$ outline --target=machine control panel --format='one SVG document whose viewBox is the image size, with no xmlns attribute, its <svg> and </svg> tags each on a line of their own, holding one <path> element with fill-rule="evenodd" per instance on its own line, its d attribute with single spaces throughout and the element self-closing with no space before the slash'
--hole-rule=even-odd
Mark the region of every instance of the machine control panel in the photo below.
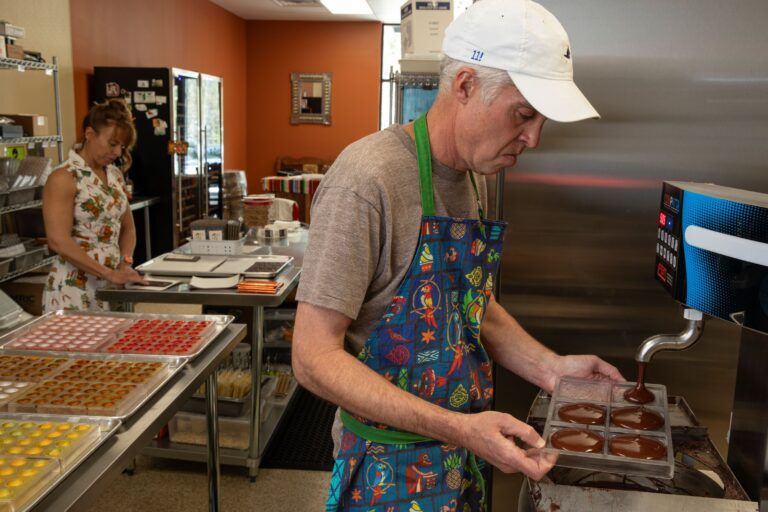
<svg viewBox="0 0 768 512">
<path fill-rule="evenodd" d="M 656 254 L 656 279 L 663 284 L 668 291 L 673 292 L 677 279 L 677 272 L 680 261 L 680 248 L 681 244 L 680 229 L 680 217 L 681 191 L 672 187 L 665 183 L 662 198 L 662 202 L 658 216 Z"/>
</svg>

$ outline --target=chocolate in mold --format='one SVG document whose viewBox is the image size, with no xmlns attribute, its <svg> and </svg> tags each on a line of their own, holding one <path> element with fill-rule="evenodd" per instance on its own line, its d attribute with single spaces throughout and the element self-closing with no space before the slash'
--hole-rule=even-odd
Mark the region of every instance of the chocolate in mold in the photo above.
<svg viewBox="0 0 768 512">
<path fill-rule="evenodd" d="M 550 441 L 553 447 L 562 450 L 587 453 L 602 453 L 604 442 L 603 436 L 587 429 L 573 428 L 566 428 L 551 434 Z"/>
<path fill-rule="evenodd" d="M 665 445 L 655 439 L 641 435 L 618 435 L 609 440 L 609 454 L 637 459 L 652 460 L 664 459 L 668 453 Z"/>
<path fill-rule="evenodd" d="M 657 430 L 664 426 L 664 418 L 658 413 L 641 406 L 631 406 L 612 410 L 611 415 L 611 423 L 615 426 L 623 428 L 639 430 Z"/>
<path fill-rule="evenodd" d="M 587 403 L 576 403 L 563 406 L 559 408 L 558 413 L 559 418 L 563 421 L 571 423 L 576 423 L 590 425 L 603 425 L 605 421 L 606 413 L 605 407 L 600 406 Z"/>
<path fill-rule="evenodd" d="M 628 390 L 624 393 L 624 397 L 627 401 L 640 404 L 646 404 L 654 401 L 655 395 L 645 387 L 645 370 L 648 363 L 642 362 L 638 362 L 638 374 L 636 386 Z"/>
</svg>

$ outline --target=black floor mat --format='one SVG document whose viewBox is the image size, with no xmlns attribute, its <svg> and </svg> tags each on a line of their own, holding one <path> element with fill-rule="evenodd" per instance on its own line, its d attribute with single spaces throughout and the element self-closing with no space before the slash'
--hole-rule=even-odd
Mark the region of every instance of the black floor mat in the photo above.
<svg viewBox="0 0 768 512">
<path fill-rule="evenodd" d="M 332 470 L 333 464 L 331 432 L 336 406 L 317 397 L 305 389 L 299 387 L 290 407 L 266 449 L 261 461 L 261 468 L 299 469 L 308 470 Z"/>
</svg>

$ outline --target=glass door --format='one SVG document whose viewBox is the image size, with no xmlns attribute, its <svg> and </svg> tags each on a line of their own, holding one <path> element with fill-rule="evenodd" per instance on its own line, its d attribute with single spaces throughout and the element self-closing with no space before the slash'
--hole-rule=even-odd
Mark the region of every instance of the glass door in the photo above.
<svg viewBox="0 0 768 512">
<path fill-rule="evenodd" d="M 204 211 L 206 215 L 222 218 L 222 180 L 223 158 L 223 135 L 222 110 L 223 100 L 222 96 L 223 88 L 221 78 L 202 74 L 201 79 L 201 135 L 202 181 Z"/>
<path fill-rule="evenodd" d="M 204 212 L 204 204 L 202 194 L 201 134 L 200 111 L 200 74 L 178 69 L 174 69 L 173 98 L 173 115 L 175 122 L 175 158 L 174 173 L 176 189 L 175 199 L 177 214 L 177 230 L 174 242 L 178 245 L 184 242 L 190 235 L 190 223 L 195 220 L 201 218 Z"/>
</svg>

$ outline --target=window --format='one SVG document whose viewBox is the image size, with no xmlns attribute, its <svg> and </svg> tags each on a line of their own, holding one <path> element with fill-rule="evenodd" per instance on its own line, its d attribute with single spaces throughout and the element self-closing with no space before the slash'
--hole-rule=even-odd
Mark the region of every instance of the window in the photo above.
<svg viewBox="0 0 768 512">
<path fill-rule="evenodd" d="M 400 24 L 384 24 L 382 32 L 382 53 L 380 119 L 380 129 L 386 128 L 393 122 L 394 116 L 391 110 L 391 103 L 393 96 L 391 78 L 392 74 L 400 71 L 399 61 L 401 57 L 401 45 Z M 465 11 L 475 0 L 454 0 L 454 18 Z"/>
</svg>

